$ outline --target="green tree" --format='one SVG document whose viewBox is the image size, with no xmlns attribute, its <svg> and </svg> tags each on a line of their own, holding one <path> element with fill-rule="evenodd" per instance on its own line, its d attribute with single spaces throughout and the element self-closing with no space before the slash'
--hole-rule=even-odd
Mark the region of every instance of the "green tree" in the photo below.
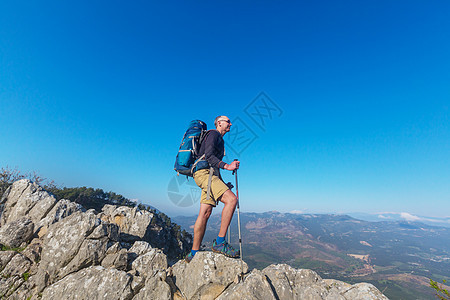
<svg viewBox="0 0 450 300">
<path fill-rule="evenodd" d="M 448 290 L 446 289 L 445 289 L 444 285 L 442 285 L 446 283 L 446 280 L 443 280 L 443 284 L 442 284 L 440 284 L 437 282 L 430 279 L 430 286 L 436 291 L 436 295 L 439 299 L 444 300 L 450 300 L 450 295 Z"/>
</svg>

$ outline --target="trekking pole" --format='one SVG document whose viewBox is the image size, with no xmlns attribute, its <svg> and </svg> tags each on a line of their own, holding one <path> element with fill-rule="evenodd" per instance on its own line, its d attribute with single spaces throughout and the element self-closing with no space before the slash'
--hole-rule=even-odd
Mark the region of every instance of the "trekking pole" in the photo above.
<svg viewBox="0 0 450 300">
<path fill-rule="evenodd" d="M 233 170 L 233 172 L 235 176 L 236 188 L 237 206 L 238 226 L 238 230 L 239 244 L 240 250 L 241 270 L 241 277 L 242 281 L 244 280 L 243 263 L 242 241 L 241 234 L 240 214 L 240 208 L 239 204 L 240 200 L 239 201 L 238 182 L 237 169 Z M 237 159 L 233 160 L 235 161 L 239 160 Z"/>
<path fill-rule="evenodd" d="M 231 244 L 231 226 L 228 226 L 227 235 L 227 240 L 228 244 Z M 228 186 L 231 191 L 234 186 L 230 183 L 232 182 L 228 182 L 227 185 Z"/>
</svg>

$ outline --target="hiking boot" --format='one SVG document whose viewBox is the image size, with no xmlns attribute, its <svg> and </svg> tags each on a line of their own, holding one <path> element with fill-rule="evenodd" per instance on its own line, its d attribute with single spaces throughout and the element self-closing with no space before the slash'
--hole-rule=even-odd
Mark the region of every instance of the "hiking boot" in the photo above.
<svg viewBox="0 0 450 300">
<path fill-rule="evenodd" d="M 186 256 L 184 260 L 188 263 L 193 259 L 194 255 L 191 254 L 193 253 L 189 252 Z"/>
<path fill-rule="evenodd" d="M 224 254 L 225 256 L 233 258 L 238 258 L 240 255 L 240 251 L 235 249 L 225 241 L 223 243 L 219 244 L 217 244 L 216 240 L 213 241 L 212 250 L 214 252 Z"/>
</svg>

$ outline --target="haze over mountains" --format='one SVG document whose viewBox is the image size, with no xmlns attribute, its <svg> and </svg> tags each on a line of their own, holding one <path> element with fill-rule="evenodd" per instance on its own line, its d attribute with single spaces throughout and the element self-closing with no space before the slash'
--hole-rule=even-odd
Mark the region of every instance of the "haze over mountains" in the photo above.
<svg viewBox="0 0 450 300">
<path fill-rule="evenodd" d="M 371 214 L 365 213 L 348 213 L 346 214 L 357 219 L 368 221 L 376 222 L 381 221 L 407 221 L 420 222 L 429 225 L 433 226 L 437 226 L 450 227 L 450 217 L 433 217 L 416 215 L 405 212 L 398 213 L 396 212 L 383 212 L 379 213 L 375 213 Z"/>
</svg>

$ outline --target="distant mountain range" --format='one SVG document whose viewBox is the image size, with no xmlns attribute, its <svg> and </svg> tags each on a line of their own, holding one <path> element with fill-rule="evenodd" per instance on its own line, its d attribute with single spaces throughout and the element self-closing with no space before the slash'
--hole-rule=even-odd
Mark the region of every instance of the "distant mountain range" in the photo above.
<svg viewBox="0 0 450 300">
<path fill-rule="evenodd" d="M 433 297 L 431 288 L 428 287 L 429 278 L 439 281 L 450 278 L 450 228 L 428 225 L 421 221 L 407 220 L 408 216 L 399 214 L 385 214 L 381 217 L 376 216 L 376 222 L 358 219 L 347 215 L 313 214 L 297 214 L 273 212 L 264 213 L 241 213 L 241 226 L 244 246 L 243 255 L 250 268 L 261 268 L 274 263 L 286 263 L 296 268 L 311 268 L 325 278 L 335 278 L 352 283 L 363 281 L 372 283 L 392 299 L 427 299 Z M 204 246 L 208 248 L 220 229 L 220 215 L 214 215 L 210 218 L 204 240 Z M 196 216 L 191 217 L 174 217 L 174 221 L 192 234 Z M 231 228 L 231 242 L 237 248 L 237 220 L 234 216 Z M 366 219 L 373 217 L 365 214 Z"/>
<path fill-rule="evenodd" d="M 435 226 L 439 226 L 446 227 L 450 228 L 450 217 L 431 217 L 414 215 L 409 213 L 403 212 L 399 213 L 391 212 L 384 212 L 380 213 L 369 214 L 365 213 L 348 213 L 348 215 L 357 219 L 374 222 L 383 221 L 409 221 L 420 222 L 428 225 Z"/>
</svg>

